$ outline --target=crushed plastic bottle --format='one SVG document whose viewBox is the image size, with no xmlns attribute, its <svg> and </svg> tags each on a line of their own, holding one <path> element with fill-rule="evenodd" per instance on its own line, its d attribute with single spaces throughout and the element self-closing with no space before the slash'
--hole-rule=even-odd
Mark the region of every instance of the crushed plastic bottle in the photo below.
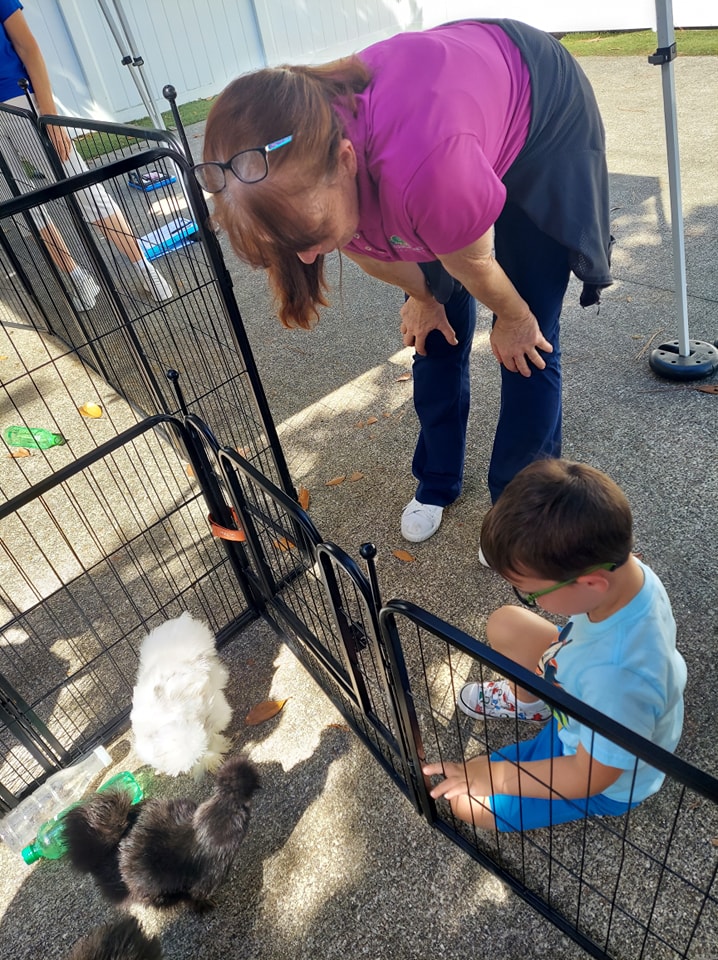
<svg viewBox="0 0 718 960">
<path fill-rule="evenodd" d="M 26 864 L 31 864 L 40 859 L 54 860 L 59 859 L 65 854 L 67 849 L 64 836 L 64 818 L 68 811 L 79 805 L 81 801 L 71 805 L 63 810 L 56 816 L 42 824 L 34 841 L 26 846 L 22 851 L 22 856 Z M 97 789 L 99 793 L 111 789 L 119 789 L 128 793 L 133 804 L 137 803 L 143 799 L 144 794 L 142 786 L 131 772 L 124 771 L 115 775 Z"/>
<path fill-rule="evenodd" d="M 0 837 L 14 852 L 19 853 L 35 838 L 42 823 L 51 819 L 59 812 L 81 799 L 90 784 L 100 771 L 111 764 L 111 758 L 104 747 L 98 747 L 91 753 L 83 757 L 70 766 L 56 772 L 0 820 Z"/>
<path fill-rule="evenodd" d="M 44 428 L 19 426 L 10 426 L 4 430 L 3 435 L 6 443 L 11 446 L 26 448 L 41 449 L 45 450 L 55 446 L 60 446 L 68 443 L 62 435 L 48 430 Z"/>
</svg>

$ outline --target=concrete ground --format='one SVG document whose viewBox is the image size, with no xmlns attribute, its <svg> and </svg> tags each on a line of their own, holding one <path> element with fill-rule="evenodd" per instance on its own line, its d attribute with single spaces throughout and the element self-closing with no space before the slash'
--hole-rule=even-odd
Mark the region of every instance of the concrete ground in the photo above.
<svg viewBox="0 0 718 960">
<path fill-rule="evenodd" d="M 147 929 L 161 933 L 167 957 L 330 958 L 357 955 L 377 959 L 469 956 L 581 958 L 583 951 L 420 819 L 343 724 L 324 696 L 270 629 L 261 623 L 246 631 L 222 653 L 230 669 L 235 741 L 260 767 L 264 784 L 242 855 L 209 918 L 138 911 Z M 599 311 L 579 309 L 577 283 L 568 290 L 563 323 L 565 456 L 593 463 L 622 484 L 634 508 L 637 545 L 668 586 L 689 671 L 686 724 L 679 755 L 715 773 L 716 753 L 711 712 L 704 709 L 707 693 L 718 690 L 718 666 L 712 654 L 718 634 L 718 560 L 713 523 L 718 494 L 716 396 L 694 388 L 718 383 L 718 375 L 697 384 L 677 384 L 654 376 L 646 361 L 651 347 L 679 335 L 673 285 L 667 170 L 659 71 L 642 60 L 589 58 L 581 62 L 594 86 L 607 128 L 616 278 Z M 497 412 L 499 375 L 488 345 L 489 316 L 482 312 L 476 335 L 472 373 L 473 402 L 464 492 L 430 542 L 409 547 L 415 562 L 401 562 L 391 552 L 406 547 L 399 534 L 400 511 L 414 493 L 409 464 L 417 429 L 409 382 L 399 378 L 411 368 L 411 351 L 402 348 L 398 328 L 400 294 L 361 275 L 349 261 L 333 263 L 333 305 L 314 332 L 284 331 L 274 318 L 262 274 L 251 274 L 228 257 L 236 294 L 294 480 L 311 491 L 310 513 L 322 534 L 356 556 L 361 542 L 376 542 L 381 591 L 417 603 L 479 638 L 491 609 L 510 597 L 504 584 L 475 559 L 479 525 L 489 503 L 485 479 Z M 681 151 L 690 334 L 699 341 L 718 339 L 718 58 L 678 59 L 675 65 Z M 1 954 L 13 960 L 63 957 L 75 937 L 111 915 L 90 884 L 74 879 L 62 861 L 25 868 L 0 847 Z M 243 726 L 250 706 L 269 697 L 290 698 L 280 716 L 259 727 Z M 162 791 L 205 796 L 211 785 L 162 781 Z M 125 737 L 111 747 L 118 769 L 132 766 L 129 741 Z M 201 128 L 189 130 L 193 145 L 201 147 Z M 327 481 L 343 474 L 348 480 L 328 487 Z"/>
</svg>

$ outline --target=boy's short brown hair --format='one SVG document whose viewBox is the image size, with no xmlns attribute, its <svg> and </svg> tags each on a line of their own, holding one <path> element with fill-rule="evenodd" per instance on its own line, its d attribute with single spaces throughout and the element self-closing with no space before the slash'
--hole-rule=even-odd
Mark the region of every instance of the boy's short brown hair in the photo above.
<svg viewBox="0 0 718 960">
<path fill-rule="evenodd" d="M 488 564 L 502 575 L 536 575 L 542 579 L 561 580 L 577 576 L 592 566 L 610 562 L 619 565 L 627 560 L 632 547 L 632 515 L 626 496 L 617 484 L 601 471 L 587 465 L 559 459 L 547 459 L 532 463 L 517 474 L 485 517 L 481 532 L 481 547 Z"/>
</svg>

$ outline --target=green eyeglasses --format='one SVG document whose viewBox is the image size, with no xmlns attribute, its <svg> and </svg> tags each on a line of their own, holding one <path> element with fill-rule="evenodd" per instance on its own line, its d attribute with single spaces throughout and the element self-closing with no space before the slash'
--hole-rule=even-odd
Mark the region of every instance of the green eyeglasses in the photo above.
<svg viewBox="0 0 718 960">
<path fill-rule="evenodd" d="M 574 583 L 581 577 L 601 570 L 605 570 L 610 572 L 616 569 L 618 565 L 617 563 L 602 563 L 591 567 L 575 577 L 564 581 L 559 582 L 550 587 L 527 594 L 523 593 L 516 587 L 512 585 L 512 588 L 518 600 L 524 605 L 528 607 L 533 608 L 537 606 L 536 602 L 539 597 L 545 596 Z"/>
</svg>

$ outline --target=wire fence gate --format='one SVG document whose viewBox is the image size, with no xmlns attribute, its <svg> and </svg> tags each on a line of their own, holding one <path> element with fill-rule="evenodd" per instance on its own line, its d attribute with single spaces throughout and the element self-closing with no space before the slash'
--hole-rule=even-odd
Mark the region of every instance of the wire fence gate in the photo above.
<svg viewBox="0 0 718 960">
<path fill-rule="evenodd" d="M 65 764 L 126 719 L 138 646 L 148 627 L 190 607 L 223 637 L 257 610 L 233 572 L 237 548 L 207 543 L 207 510 L 200 483 L 175 418 L 182 405 L 221 427 L 233 444 L 286 490 L 292 486 L 215 236 L 207 231 L 203 197 L 186 175 L 188 163 L 174 138 L 163 132 L 52 117 L 47 124 L 69 124 L 75 143 L 111 162 L 65 180 L 45 128 L 28 110 L 0 108 L 0 195 L 5 199 L 0 220 L 0 300 L 2 375 L 0 426 L 40 427 L 52 445 L 43 450 L 7 446 L 0 480 L 4 643 L 0 649 L 0 707 L 3 771 L 0 780 L 0 802 L 8 806 L 59 764 Z M 144 288 L 126 253 L 139 257 L 140 244 L 160 270 L 169 295 L 160 300 Z M 84 303 L 70 265 L 93 277 L 95 305 Z M 217 501 L 213 522 L 231 524 Z"/>
<path fill-rule="evenodd" d="M 140 644 L 148 629 L 186 609 L 208 621 L 222 644 L 260 615 L 285 639 L 403 794 L 428 821 L 502 879 L 596 958 L 714 958 L 718 934 L 718 781 L 598 714 L 427 612 L 401 600 L 382 604 L 371 545 L 362 546 L 363 569 L 340 547 L 325 540 L 297 502 L 216 239 L 206 228 L 205 204 L 189 174 L 188 158 L 170 134 L 46 117 L 39 124 L 29 111 L 13 111 L 26 139 L 23 185 L 4 164 L 6 201 L 0 209 L 0 290 L 4 368 L 1 424 L 41 425 L 65 441 L 20 457 L 21 448 L 9 448 L 0 474 L 3 624 L 0 643 L 0 806 L 10 807 L 50 772 L 127 724 Z M 486 832 L 454 819 L 448 804 L 431 800 L 421 766 L 423 760 L 462 760 L 521 739 L 519 724 L 476 722 L 455 709 L 456 697 L 463 682 L 506 676 L 666 774 L 661 791 L 621 818 L 588 818 L 535 832 Z M 173 294 L 158 303 L 137 281 L 101 221 L 105 200 L 91 192 L 99 185 L 115 202 L 131 236 L 162 248 L 155 260 Z M 44 121 L 71 125 L 73 134 L 110 149 L 111 161 L 63 182 L 43 157 L 52 156 Z M 73 281 L 47 248 L 48 222 L 58 229 L 71 256 L 99 280 L 96 306 L 77 311 Z M 0 109 L 0 133 L 8 112 Z"/>
</svg>

